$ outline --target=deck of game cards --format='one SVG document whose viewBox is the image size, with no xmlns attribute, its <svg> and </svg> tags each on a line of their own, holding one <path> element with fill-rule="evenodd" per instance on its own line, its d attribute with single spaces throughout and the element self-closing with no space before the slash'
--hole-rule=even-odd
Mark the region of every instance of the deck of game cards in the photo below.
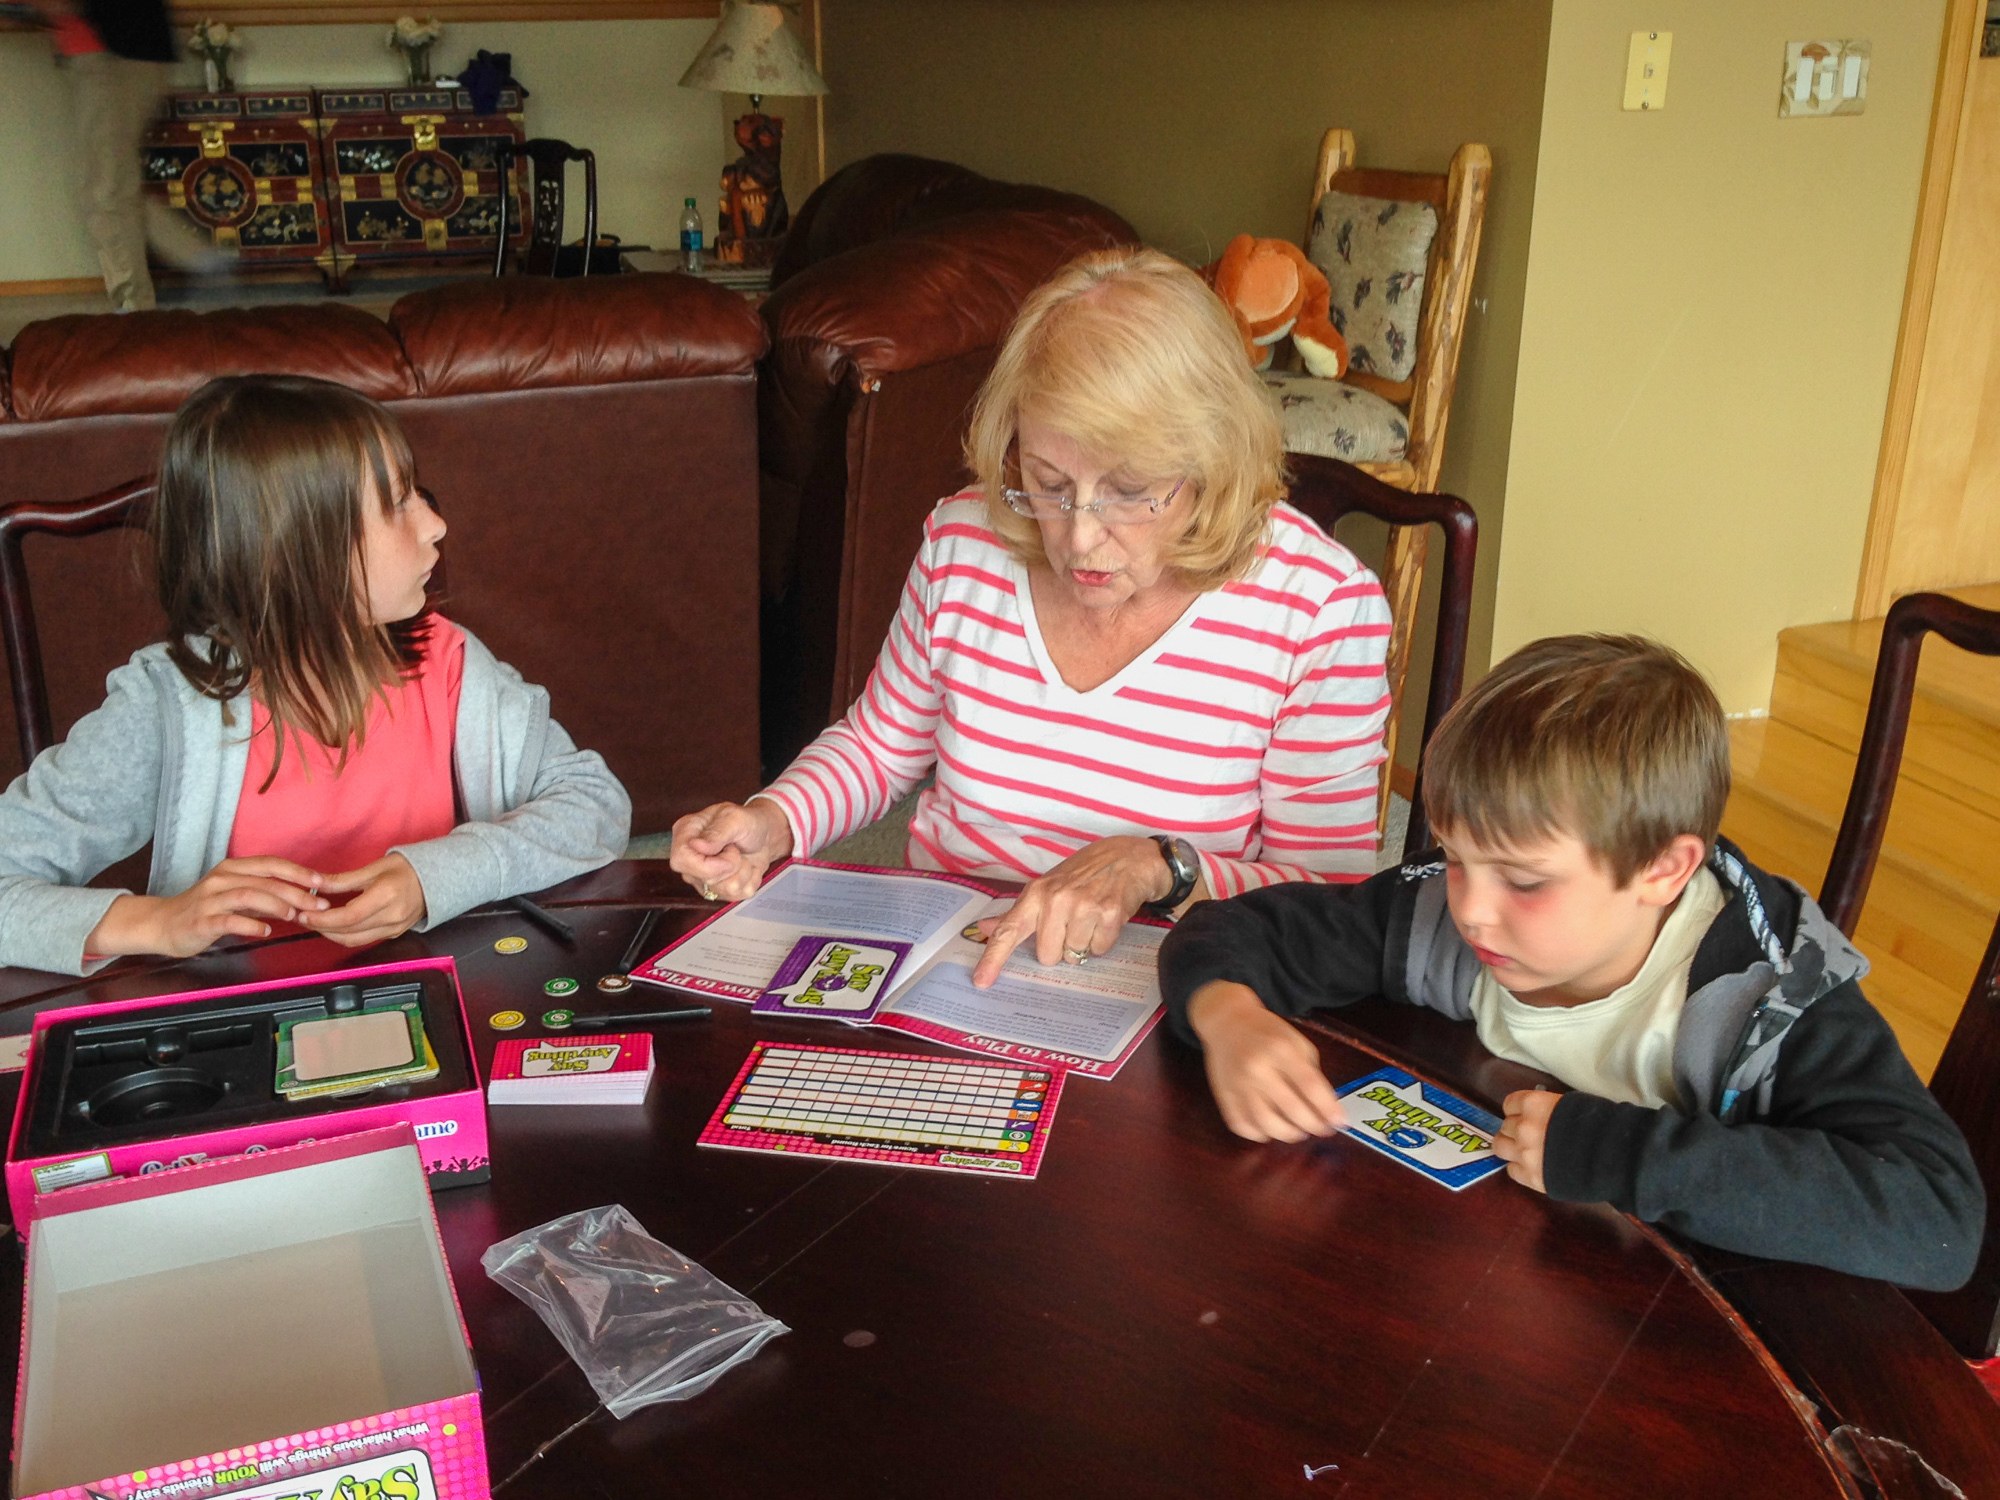
<svg viewBox="0 0 2000 1500">
<path fill-rule="evenodd" d="M 635 1104 L 644 1102 L 654 1071 L 653 1037 L 644 1032 L 537 1039 L 508 1039 L 498 1043 L 487 1091 L 488 1104 Z"/>
<path fill-rule="evenodd" d="M 836 1019 L 859 1025 L 873 1021 L 887 997 L 897 971 L 911 949 L 909 943 L 877 938 L 863 940 L 810 934 L 800 939 L 786 956 L 763 995 L 753 1003 L 753 1012 Z"/>
</svg>

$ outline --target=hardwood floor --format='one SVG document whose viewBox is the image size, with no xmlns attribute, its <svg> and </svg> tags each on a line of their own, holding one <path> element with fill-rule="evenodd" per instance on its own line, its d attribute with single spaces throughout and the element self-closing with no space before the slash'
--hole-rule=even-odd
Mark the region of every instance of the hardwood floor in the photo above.
<svg viewBox="0 0 2000 1500">
<path fill-rule="evenodd" d="M 1945 1044 L 2000 911 L 2000 659 L 1970 656 L 1934 638 L 1926 642 L 1902 771 L 1879 863 L 1855 939 L 1873 965 L 1864 987 L 1894 1028 L 1915 1069 L 1928 1079 Z M 1753 859 L 1818 893 L 1841 815 L 1865 713 L 1881 626 L 1880 619 L 1795 628 L 1782 634 L 1771 718 L 1732 724 L 1734 789 L 1722 827 Z M 1984 608 L 2000 609 L 2000 584 L 1948 591 Z"/>
</svg>

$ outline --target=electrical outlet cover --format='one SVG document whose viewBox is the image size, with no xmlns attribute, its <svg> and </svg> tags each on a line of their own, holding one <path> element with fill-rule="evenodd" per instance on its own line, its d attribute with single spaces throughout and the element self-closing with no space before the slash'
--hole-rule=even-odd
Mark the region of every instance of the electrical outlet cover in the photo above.
<svg viewBox="0 0 2000 1500">
<path fill-rule="evenodd" d="M 1783 118 L 1858 114 L 1864 112 L 1872 47 L 1871 41 L 1852 39 L 1787 42 L 1777 113 Z"/>
</svg>

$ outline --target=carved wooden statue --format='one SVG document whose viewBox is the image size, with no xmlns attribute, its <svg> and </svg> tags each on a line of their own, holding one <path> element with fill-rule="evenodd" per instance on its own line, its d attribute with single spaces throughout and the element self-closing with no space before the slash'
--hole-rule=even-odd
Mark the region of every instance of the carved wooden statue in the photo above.
<svg viewBox="0 0 2000 1500">
<path fill-rule="evenodd" d="M 722 172 L 716 248 L 717 261 L 728 264 L 769 265 L 789 226 L 789 213 L 782 187 L 780 166 L 783 120 L 754 111 L 735 120 L 735 138 L 744 154 Z"/>
</svg>

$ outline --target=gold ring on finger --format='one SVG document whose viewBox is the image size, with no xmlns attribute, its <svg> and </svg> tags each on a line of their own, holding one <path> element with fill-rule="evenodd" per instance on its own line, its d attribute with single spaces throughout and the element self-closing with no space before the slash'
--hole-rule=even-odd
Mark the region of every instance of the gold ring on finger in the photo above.
<svg viewBox="0 0 2000 1500">
<path fill-rule="evenodd" d="M 1087 947 L 1078 948 L 1065 948 L 1064 957 L 1066 962 L 1080 966 L 1087 963 L 1091 953 Z"/>
<path fill-rule="evenodd" d="M 714 901 L 716 897 L 714 890 L 711 884 L 707 882 L 703 882 L 701 888 L 703 899 L 710 901 Z"/>
</svg>

